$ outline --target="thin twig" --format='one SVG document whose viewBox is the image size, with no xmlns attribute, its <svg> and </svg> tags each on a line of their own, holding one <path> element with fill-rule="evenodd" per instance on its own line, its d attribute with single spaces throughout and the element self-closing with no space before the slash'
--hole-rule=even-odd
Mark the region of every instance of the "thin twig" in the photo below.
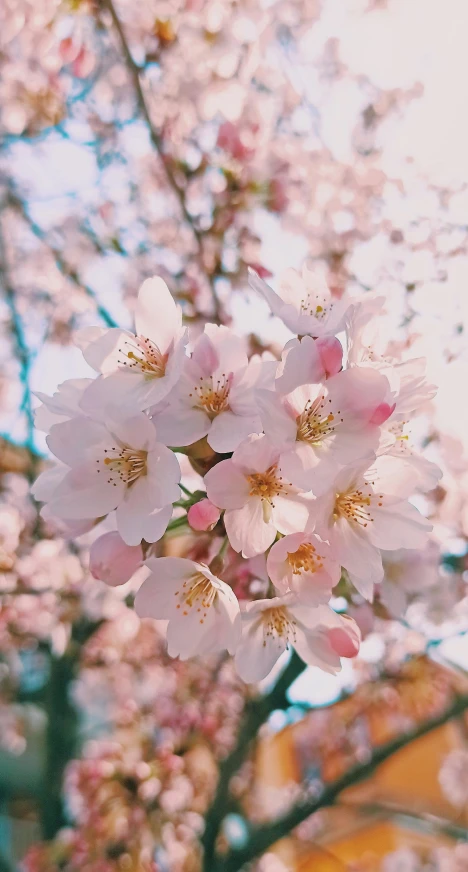
<svg viewBox="0 0 468 872">
<path fill-rule="evenodd" d="M 160 159 L 168 183 L 178 200 L 181 212 L 186 223 L 191 229 L 197 248 L 201 264 L 203 267 L 204 249 L 204 235 L 197 227 L 187 207 L 185 193 L 178 183 L 165 151 L 163 139 L 161 135 L 156 129 L 153 123 L 143 90 L 140 77 L 142 70 L 134 61 L 123 27 L 112 0 L 101 0 L 101 6 L 109 12 L 114 26 L 119 38 L 126 65 L 132 80 L 139 108 L 148 128 L 151 141 Z M 215 286 L 213 277 L 207 274 L 213 300 L 214 316 L 217 321 L 221 321 L 222 307 Z"/>
<path fill-rule="evenodd" d="M 421 810 L 407 808 L 398 804 L 385 802 L 355 803 L 352 798 L 348 801 L 342 800 L 336 805 L 338 807 L 356 810 L 364 814 L 389 818 L 397 822 L 412 822 L 431 833 L 437 832 L 458 840 L 468 840 L 468 829 L 457 823 Z"/>
<path fill-rule="evenodd" d="M 171 521 L 168 525 L 166 529 L 166 533 L 184 526 L 188 526 L 187 516 L 185 515 Z"/>
<path fill-rule="evenodd" d="M 20 199 L 16 193 L 10 192 L 7 201 L 10 206 L 18 211 L 25 222 L 33 233 L 51 252 L 58 268 L 64 276 L 72 282 L 76 287 L 85 292 L 88 297 L 92 299 L 98 314 L 107 327 L 118 327 L 119 325 L 102 304 L 97 299 L 95 291 L 81 280 L 77 272 L 64 258 L 61 251 L 50 243 L 44 230 L 34 220 L 30 214 L 24 202 Z"/>
<path fill-rule="evenodd" d="M 10 315 L 12 336 L 16 355 L 20 368 L 20 377 L 23 388 L 23 397 L 21 406 L 26 418 L 27 430 L 27 438 L 25 446 L 31 453 L 31 457 L 35 457 L 34 438 L 34 417 L 30 384 L 31 358 L 22 320 L 16 304 L 16 295 L 10 280 L 9 270 L 2 229 L 0 224 L 0 281 L 3 287 L 6 302 Z M 27 474 L 30 480 L 35 478 L 35 464 L 31 464 Z"/>
</svg>

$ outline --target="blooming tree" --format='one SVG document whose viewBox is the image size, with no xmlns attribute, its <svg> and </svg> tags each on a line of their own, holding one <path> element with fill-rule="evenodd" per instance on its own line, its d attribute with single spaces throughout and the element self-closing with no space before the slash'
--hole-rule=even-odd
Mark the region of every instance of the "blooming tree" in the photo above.
<svg viewBox="0 0 468 872">
<path fill-rule="evenodd" d="M 288 794 L 288 805 L 262 821 L 248 802 L 256 776 L 249 753 L 274 712 L 290 708 L 289 688 L 308 665 L 336 677 L 345 663 L 357 684 L 376 685 L 411 654 L 441 649 L 445 636 L 466 631 L 466 428 L 460 426 L 459 385 L 467 370 L 460 338 L 465 314 L 453 289 L 467 270 L 462 188 L 423 174 L 411 160 L 394 167 L 383 144 L 423 96 L 418 82 L 385 90 L 350 58 L 345 32 L 387 15 L 386 3 L 348 2 L 341 31 L 326 1 L 233 2 L 90 0 L 16 0 L 1 7 L 0 275 L 5 304 L 2 310 L 3 485 L 6 498 L 0 521 L 2 581 L 0 714 L 2 744 L 11 753 L 26 754 L 30 726 L 17 702 L 39 703 L 46 713 L 44 773 L 38 779 L 44 842 L 31 848 L 23 863 L 27 872 L 64 869 L 233 872 L 260 857 L 258 870 L 268 869 L 270 846 L 331 804 L 341 791 L 414 737 L 465 711 L 467 698 L 438 696 L 427 717 L 365 752 L 368 762 L 321 784 L 319 796 Z M 463 806 L 463 750 L 445 762 L 440 782 L 458 807 Z M 444 872 L 463 866 L 463 847 L 429 860 Z M 420 858 L 411 853 L 386 858 L 388 868 L 420 869 Z M 336 104 L 350 106 L 333 136 Z M 380 643 L 379 663 L 358 654 Z M 228 828 L 236 816 L 242 819 L 241 838 Z M 444 296 L 443 318 L 432 302 Z"/>
</svg>

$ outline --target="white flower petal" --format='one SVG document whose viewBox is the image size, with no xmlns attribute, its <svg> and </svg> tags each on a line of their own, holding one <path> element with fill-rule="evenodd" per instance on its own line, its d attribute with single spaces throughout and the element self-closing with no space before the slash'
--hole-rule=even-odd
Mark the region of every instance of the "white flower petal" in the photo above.
<svg viewBox="0 0 468 872">
<path fill-rule="evenodd" d="M 204 481 L 208 497 L 210 501 L 220 508 L 233 509 L 241 509 L 249 497 L 250 487 L 246 478 L 233 462 L 232 460 L 225 460 L 215 465 L 205 476 Z"/>
<path fill-rule="evenodd" d="M 159 277 L 154 277 L 144 281 L 139 291 L 135 314 L 136 334 L 152 340 L 163 354 L 167 352 L 176 338 L 178 338 L 182 328 L 182 315 L 180 307 L 176 304 L 165 282 Z"/>
<path fill-rule="evenodd" d="M 234 451 L 244 439 L 252 433 L 258 433 L 262 430 L 260 419 L 254 416 L 250 417 L 246 417 L 235 414 L 231 411 L 221 412 L 213 421 L 207 439 L 210 446 L 218 453 L 226 453 Z"/>
<path fill-rule="evenodd" d="M 259 497 L 250 497 L 241 509 L 226 511 L 224 517 L 226 531 L 232 548 L 238 552 L 242 551 L 243 557 L 252 557 L 265 551 L 275 539 L 276 529 L 272 522 L 265 522 L 262 501 Z"/>
</svg>

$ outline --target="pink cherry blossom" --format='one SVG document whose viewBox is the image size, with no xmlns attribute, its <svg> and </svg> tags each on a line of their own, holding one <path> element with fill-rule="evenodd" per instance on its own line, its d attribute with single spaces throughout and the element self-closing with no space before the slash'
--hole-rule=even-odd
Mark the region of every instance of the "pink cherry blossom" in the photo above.
<svg viewBox="0 0 468 872">
<path fill-rule="evenodd" d="M 339 615 L 327 606 L 323 606 L 313 609 L 298 603 L 297 597 L 290 593 L 284 596 L 254 601 L 248 604 L 242 614 L 242 636 L 236 652 L 235 665 L 241 677 L 248 682 L 260 681 L 267 676 L 282 653 L 291 645 L 308 665 L 317 666 L 328 673 L 335 674 L 341 670 L 340 656 L 354 656 L 357 651 L 354 645 L 344 643 L 344 634 L 347 639 L 351 632 L 354 639 L 360 639 L 359 629 L 352 619 Z M 330 635 L 331 631 L 339 631 L 340 637 Z M 339 654 L 337 648 L 353 653 Z"/>
<path fill-rule="evenodd" d="M 268 573 L 277 590 L 282 594 L 292 591 L 297 594 L 299 600 L 310 606 L 315 606 L 328 603 L 333 589 L 341 578 L 341 566 L 334 560 L 330 546 L 313 533 L 295 533 L 283 537 L 273 545 L 268 554 L 267 563 Z"/>
<path fill-rule="evenodd" d="M 218 508 L 225 509 L 224 524 L 232 548 L 246 557 L 252 557 L 265 551 L 274 540 L 278 531 L 285 534 L 304 529 L 308 519 L 308 502 L 298 487 L 293 486 L 285 477 L 281 468 L 279 452 L 265 436 L 252 434 L 238 447 L 230 460 L 221 461 L 206 474 L 205 481 L 208 497 Z"/>
<path fill-rule="evenodd" d="M 260 432 L 261 426 L 255 403 L 254 389 L 261 376 L 261 361 L 253 360 L 249 363 L 244 341 L 226 327 L 206 324 L 204 333 L 196 341 L 191 357 L 187 360 L 178 386 L 168 404 L 164 405 L 159 413 L 155 411 L 155 420 L 161 437 L 166 444 L 176 446 L 189 445 L 206 436 L 209 444 L 215 451 L 222 453 L 233 451 L 246 436 L 253 432 Z"/>
<path fill-rule="evenodd" d="M 76 340 L 88 364 L 101 374 L 101 378 L 94 380 L 85 393 L 81 405 L 85 411 L 92 414 L 103 404 L 124 402 L 129 412 L 147 409 L 163 400 L 175 386 L 179 378 L 183 365 L 187 340 L 187 331 L 182 325 L 182 311 L 174 301 L 165 282 L 160 278 L 154 277 L 143 282 L 138 295 L 135 316 L 136 335 L 128 331 L 117 329 L 88 328 L 78 332 Z"/>
<path fill-rule="evenodd" d="M 312 502 L 310 527 L 329 543 L 335 558 L 346 569 L 353 584 L 366 599 L 372 600 L 374 585 L 383 579 L 381 548 L 389 551 L 402 548 L 423 549 L 432 526 L 406 498 L 409 484 L 405 479 L 405 470 L 393 470 L 388 478 L 378 459 L 370 466 L 350 466 L 338 473 L 329 492 Z"/>
<path fill-rule="evenodd" d="M 402 847 L 384 857 L 382 865 L 382 872 L 424 872 L 417 852 L 411 848 L 407 847 Z"/>
<path fill-rule="evenodd" d="M 336 374 L 342 369 L 343 352 L 343 348 L 339 340 L 333 336 L 322 336 L 317 339 L 316 343 L 326 378 Z"/>
<path fill-rule="evenodd" d="M 311 337 L 306 335 L 299 339 L 294 339 L 288 342 L 283 350 L 282 357 L 276 373 L 275 387 L 281 394 L 287 394 L 291 392 L 297 387 L 304 384 L 316 384 L 339 372 L 342 366 L 343 350 L 342 345 L 336 337 L 326 336 L 315 340 Z"/>
<path fill-rule="evenodd" d="M 343 329 L 346 312 L 351 302 L 345 295 L 340 299 L 333 298 L 323 277 L 304 266 L 301 276 L 294 269 L 288 269 L 280 279 L 278 294 L 252 270 L 249 270 L 249 280 L 251 287 L 265 298 L 273 313 L 278 316 L 291 331 L 300 336 L 307 334 L 314 337 L 322 337 L 335 334 Z"/>
<path fill-rule="evenodd" d="M 378 335 L 377 315 L 381 313 L 385 301 L 383 297 L 371 297 L 355 304 L 348 310 L 346 318 L 347 352 L 348 367 L 369 366 L 379 371 L 389 379 L 391 385 L 394 404 L 391 421 L 401 421 L 435 396 L 436 387 L 428 382 L 426 376 L 426 362 L 424 358 L 410 358 L 406 360 L 400 360 L 388 354 Z"/>
<path fill-rule="evenodd" d="M 342 658 L 355 658 L 359 652 L 361 641 L 361 634 L 360 629 L 352 617 L 345 615 L 341 615 L 342 625 L 330 627 L 327 632 L 327 638 L 333 650 Z"/>
<path fill-rule="evenodd" d="M 464 748 L 459 748 L 451 752 L 444 760 L 439 773 L 439 781 L 444 795 L 454 807 L 461 809 L 468 807 L 468 751 Z"/>
<path fill-rule="evenodd" d="M 107 532 L 94 541 L 91 547 L 89 565 L 92 576 L 111 586 L 118 586 L 128 581 L 136 571 L 143 561 L 143 553 L 140 545 L 127 545 L 117 532 Z"/>
<path fill-rule="evenodd" d="M 377 454 L 386 458 L 385 462 L 390 471 L 392 464 L 398 469 L 404 468 L 414 490 L 424 492 L 429 491 L 436 487 L 442 475 L 442 471 L 438 465 L 414 450 L 410 440 L 410 436 L 406 431 L 406 422 L 392 415 L 382 428 L 380 442 Z"/>
<path fill-rule="evenodd" d="M 84 391 L 92 383 L 92 379 L 69 379 L 59 385 L 56 392 L 51 397 L 41 392 L 36 392 L 37 398 L 41 400 L 41 404 L 35 411 L 35 425 L 40 431 L 49 432 L 51 426 L 56 423 L 60 423 L 82 414 L 80 404 Z"/>
<path fill-rule="evenodd" d="M 159 558 L 150 558 L 145 562 L 151 573 L 138 591 L 135 602 L 135 608 L 139 616 L 168 620 L 167 641 L 169 655 L 185 660 L 198 654 L 208 654 L 227 649 L 232 654 L 236 651 L 240 633 L 240 614 L 238 602 L 231 588 L 210 572 L 207 566 L 182 558 L 163 557 Z"/>
<path fill-rule="evenodd" d="M 380 328 L 379 317 L 383 314 L 385 305 L 385 297 L 367 293 L 363 297 L 356 299 L 346 312 L 345 324 L 348 366 L 373 365 L 380 368 L 385 364 L 384 351 L 384 341 L 380 334 Z"/>
<path fill-rule="evenodd" d="M 385 403 L 387 417 L 391 414 L 392 406 L 386 404 L 390 392 L 388 379 L 369 368 L 357 367 L 337 374 L 322 384 L 303 384 L 285 396 L 273 391 L 257 390 L 257 396 L 264 432 L 279 449 L 283 471 L 292 483 L 318 495 L 329 487 L 338 469 L 372 454 L 373 450 L 377 448 L 380 432 L 378 428 L 382 418 L 382 408 Z"/>
<path fill-rule="evenodd" d="M 392 551 L 383 551 L 382 555 L 384 571 L 384 577 L 378 588 L 379 598 L 384 604 L 392 616 L 401 617 L 405 612 L 410 598 L 428 591 L 439 583 L 439 574 L 440 552 L 435 542 L 430 540 L 424 550 L 403 549 Z"/>
<path fill-rule="evenodd" d="M 70 520 L 101 517 L 116 509 L 117 528 L 127 545 L 137 545 L 143 538 L 150 542 L 157 541 L 164 533 L 172 513 L 172 502 L 179 497 L 180 467 L 174 454 L 157 440 L 155 426 L 142 412 L 128 419 L 108 418 L 105 423 L 83 416 L 53 426 L 47 438 L 49 448 L 64 465 L 40 477 L 35 489 L 36 497 L 48 501 L 51 514 Z"/>
<path fill-rule="evenodd" d="M 432 399 L 437 391 L 437 387 L 428 382 L 426 375 L 426 358 L 411 358 L 403 361 L 392 360 L 394 372 L 399 384 L 394 414 L 398 420 L 404 418 L 418 410 Z"/>
<path fill-rule="evenodd" d="M 192 529 L 199 531 L 209 531 L 215 526 L 219 519 L 221 512 L 209 499 L 203 499 L 190 507 L 187 513 L 187 518 Z"/>
</svg>

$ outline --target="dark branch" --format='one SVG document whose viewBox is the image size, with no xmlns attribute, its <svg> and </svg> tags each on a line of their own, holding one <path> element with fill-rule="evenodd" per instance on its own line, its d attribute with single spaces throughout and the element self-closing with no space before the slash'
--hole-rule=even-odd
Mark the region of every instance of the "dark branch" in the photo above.
<svg viewBox="0 0 468 872">
<path fill-rule="evenodd" d="M 99 303 L 95 291 L 89 286 L 82 282 L 77 272 L 64 258 L 61 251 L 50 243 L 45 232 L 34 220 L 29 213 L 25 204 L 15 193 L 11 192 L 8 197 L 8 204 L 13 208 L 17 210 L 34 235 L 49 249 L 53 256 L 56 264 L 61 273 L 88 296 L 92 300 L 101 319 L 109 327 L 119 327 L 117 323 L 104 306 Z"/>
<path fill-rule="evenodd" d="M 216 842 L 222 822 L 228 812 L 230 803 L 229 790 L 230 781 L 248 755 L 252 743 L 256 738 L 259 728 L 274 710 L 284 708 L 288 705 L 287 692 L 292 683 L 302 672 L 306 668 L 306 664 L 293 652 L 288 664 L 270 692 L 264 696 L 247 703 L 243 722 L 240 728 L 236 745 L 229 755 L 222 761 L 216 793 L 205 820 L 205 830 L 202 842 L 204 849 L 204 872 L 212 872 L 214 865 L 214 854 Z"/>
<path fill-rule="evenodd" d="M 109 13 L 119 38 L 126 65 L 132 81 L 140 111 L 147 125 L 151 141 L 159 157 L 166 176 L 167 182 L 177 198 L 183 218 L 191 230 L 195 241 L 202 268 L 203 264 L 204 249 L 203 234 L 197 227 L 192 216 L 188 210 L 185 197 L 185 193 L 178 183 L 165 151 L 163 139 L 153 124 L 141 83 L 141 69 L 135 62 L 131 53 L 123 27 L 112 0 L 100 0 L 102 8 L 106 9 Z M 207 275 L 213 300 L 214 316 L 217 321 L 221 321 L 222 308 L 220 303 L 212 276 Z"/>
<path fill-rule="evenodd" d="M 289 833 L 312 814 L 325 807 L 332 805 L 342 791 L 371 775 L 377 766 L 384 762 L 397 752 L 415 740 L 442 726 L 453 718 L 459 716 L 468 709 L 468 696 L 458 697 L 451 706 L 438 716 L 425 722 L 412 730 L 377 748 L 366 763 L 354 766 L 333 783 L 325 786 L 319 798 L 306 798 L 292 807 L 284 816 L 270 823 L 252 830 L 248 843 L 244 848 L 230 851 L 227 855 L 217 857 L 217 862 L 213 863 L 209 872 L 237 872 L 247 863 L 266 851 L 271 846 Z"/>
<path fill-rule="evenodd" d="M 31 457 L 35 456 L 34 441 L 34 417 L 30 384 L 31 358 L 22 320 L 16 304 L 16 297 L 14 289 L 11 285 L 5 245 L 4 242 L 2 229 L 0 226 L 0 281 L 3 288 L 5 299 L 10 315 L 12 336 L 16 355 L 20 369 L 20 377 L 23 389 L 22 409 L 26 417 L 27 431 L 26 447 L 31 453 Z M 32 464 L 27 473 L 29 479 L 33 480 L 35 476 L 35 464 Z"/>
</svg>

